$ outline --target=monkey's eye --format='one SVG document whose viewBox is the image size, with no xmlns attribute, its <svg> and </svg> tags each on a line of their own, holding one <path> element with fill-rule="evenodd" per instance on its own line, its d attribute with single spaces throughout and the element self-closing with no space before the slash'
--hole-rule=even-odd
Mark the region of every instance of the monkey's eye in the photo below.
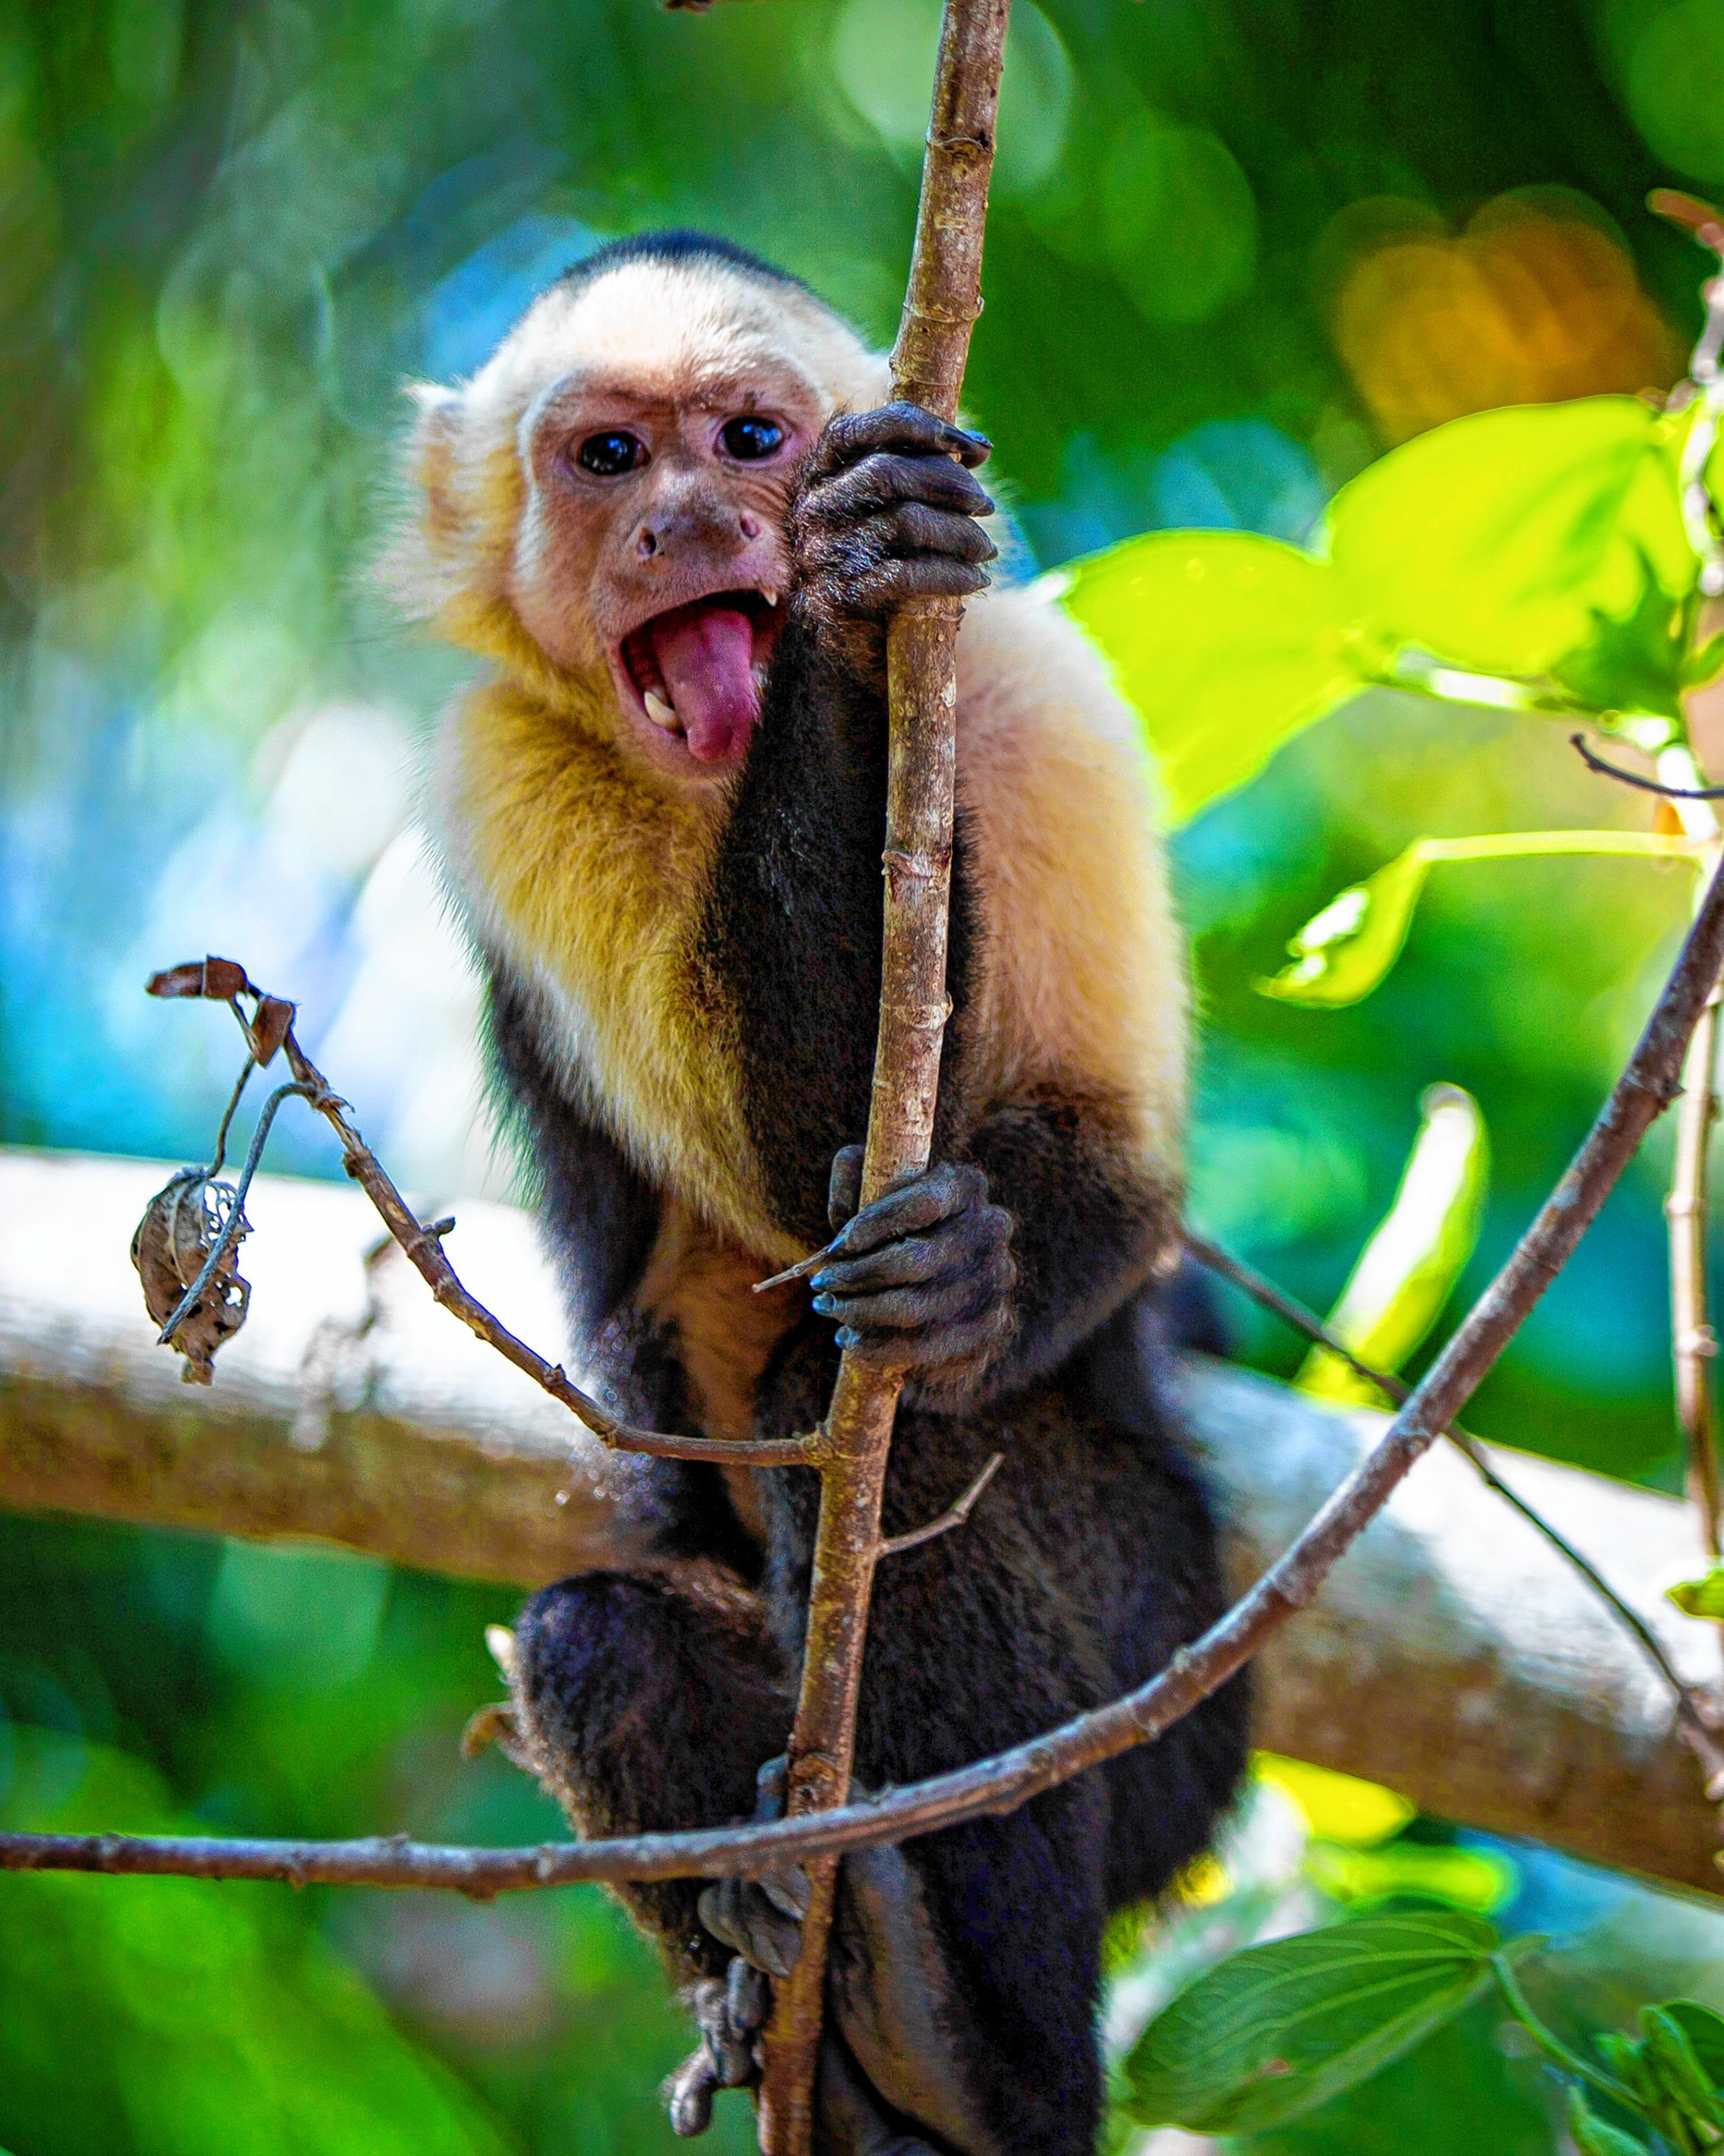
<svg viewBox="0 0 1724 2156">
<path fill-rule="evenodd" d="M 625 430 L 616 429 L 596 434 L 580 443 L 576 459 L 583 469 L 596 475 L 607 477 L 620 475 L 646 464 L 649 452 L 639 437 Z"/>
<path fill-rule="evenodd" d="M 784 442 L 784 431 L 776 422 L 758 417 L 745 416 L 729 419 L 720 431 L 719 441 L 726 454 L 737 460 L 759 460 L 772 455 Z"/>
</svg>

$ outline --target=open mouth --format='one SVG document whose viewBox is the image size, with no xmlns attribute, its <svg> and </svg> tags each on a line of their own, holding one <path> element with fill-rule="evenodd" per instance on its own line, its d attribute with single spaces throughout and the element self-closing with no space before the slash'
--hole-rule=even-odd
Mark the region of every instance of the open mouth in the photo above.
<svg viewBox="0 0 1724 2156">
<path fill-rule="evenodd" d="M 681 743 L 697 762 L 712 765 L 737 756 L 745 749 L 759 715 L 762 692 L 782 619 L 777 593 L 734 590 L 714 593 L 655 616 L 629 633 L 620 645 L 621 665 L 651 725 Z"/>
</svg>

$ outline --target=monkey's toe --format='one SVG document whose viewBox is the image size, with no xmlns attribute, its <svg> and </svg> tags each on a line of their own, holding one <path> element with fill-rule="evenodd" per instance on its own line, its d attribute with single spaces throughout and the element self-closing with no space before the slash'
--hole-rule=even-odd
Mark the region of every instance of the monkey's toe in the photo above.
<svg viewBox="0 0 1724 2156">
<path fill-rule="evenodd" d="M 801 1953 L 801 1917 L 806 1905 L 793 1912 L 772 1897 L 764 1881 L 725 1880 L 703 1888 L 697 1904 L 700 1923 L 710 1934 L 731 1948 L 752 1968 L 780 1979 L 788 1976 Z"/>
</svg>

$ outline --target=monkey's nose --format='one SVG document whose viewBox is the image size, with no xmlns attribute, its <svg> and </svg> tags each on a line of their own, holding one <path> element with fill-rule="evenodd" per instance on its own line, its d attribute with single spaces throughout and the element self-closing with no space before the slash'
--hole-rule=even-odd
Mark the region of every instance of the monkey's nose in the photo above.
<svg viewBox="0 0 1724 2156">
<path fill-rule="evenodd" d="M 759 521 L 718 501 L 698 500 L 678 503 L 644 520 L 638 528 L 634 550 L 642 561 L 691 547 L 736 553 L 760 534 Z"/>
</svg>

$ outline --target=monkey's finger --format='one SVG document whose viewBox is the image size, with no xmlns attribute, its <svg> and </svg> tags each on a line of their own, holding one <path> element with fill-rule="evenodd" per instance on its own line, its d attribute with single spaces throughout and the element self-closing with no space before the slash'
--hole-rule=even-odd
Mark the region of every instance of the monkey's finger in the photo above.
<svg viewBox="0 0 1724 2156">
<path fill-rule="evenodd" d="M 706 2133 L 711 2123 L 714 2096 L 719 2084 L 704 2043 L 684 2061 L 665 2084 L 664 2092 L 671 2130 L 680 2138 L 691 2138 Z"/>
<path fill-rule="evenodd" d="M 858 1331 L 851 1327 L 841 1328 L 835 1337 L 840 1349 L 870 1366 L 885 1368 L 931 1371 L 943 1369 L 959 1363 L 973 1363 L 981 1368 L 1003 1338 L 1005 1328 L 998 1310 L 958 1325 L 936 1325 L 920 1332 Z"/>
<path fill-rule="evenodd" d="M 839 414 L 829 422 L 813 455 L 815 469 L 832 472 L 877 449 L 900 450 L 913 454 L 936 453 L 954 456 L 967 465 L 977 466 L 987 459 L 993 446 L 986 436 L 943 420 L 919 405 L 901 400 L 866 413 Z"/>
<path fill-rule="evenodd" d="M 946 556 L 962 562 L 980 563 L 996 558 L 998 549 L 987 531 L 971 516 L 911 501 L 870 516 L 862 529 L 880 542 L 880 552 L 904 559 L 929 555 Z"/>
<path fill-rule="evenodd" d="M 789 1974 L 801 1953 L 800 1922 L 780 1911 L 752 1881 L 723 1881 L 703 1889 L 696 1905 L 701 1923 L 709 1933 L 767 1974 L 782 1979 Z"/>
<path fill-rule="evenodd" d="M 729 1986 L 725 1979 L 706 1979 L 696 1987 L 693 2002 L 695 2017 L 721 2087 L 738 2087 L 752 2078 L 755 2068 L 747 2031 L 734 2025 L 730 2015 Z"/>
<path fill-rule="evenodd" d="M 848 603 L 858 614 L 879 615 L 887 613 L 907 599 L 938 598 L 965 599 L 988 588 L 990 579 L 982 567 L 947 556 L 926 553 L 907 559 L 889 559 L 857 580 Z"/>
<path fill-rule="evenodd" d="M 834 1238 L 829 1249 L 834 1258 L 849 1258 L 899 1238 L 923 1232 L 971 1209 L 982 1207 L 987 1201 L 987 1178 L 980 1168 L 948 1163 L 938 1164 L 862 1209 Z"/>
<path fill-rule="evenodd" d="M 977 1265 L 972 1264 L 932 1282 L 888 1289 L 875 1294 L 849 1296 L 821 1296 L 813 1306 L 821 1315 L 838 1318 L 844 1327 L 867 1331 L 920 1332 L 930 1327 L 962 1322 L 991 1310 L 998 1312 L 1015 1284 L 1017 1267 L 1003 1250 Z"/>
<path fill-rule="evenodd" d="M 804 498 L 804 513 L 824 518 L 840 514 L 853 517 L 860 511 L 914 500 L 975 516 L 991 514 L 996 506 L 970 471 L 944 454 L 912 456 L 878 450 L 810 488 Z"/>
<path fill-rule="evenodd" d="M 862 1143 L 843 1147 L 834 1157 L 829 1188 L 828 1218 L 834 1232 L 840 1230 L 859 1209 L 865 1147 Z"/>
<path fill-rule="evenodd" d="M 763 1874 L 758 1881 L 752 1882 L 774 1907 L 798 1922 L 806 1917 L 811 1892 L 807 1871 L 798 1864 Z"/>
<path fill-rule="evenodd" d="M 730 1962 L 726 1980 L 728 2015 L 732 2026 L 746 2034 L 759 2029 L 766 2020 L 770 2001 L 766 1976 L 739 1954 Z"/>
<path fill-rule="evenodd" d="M 1007 1249 L 1013 1227 L 1013 1216 L 1003 1208 L 985 1204 L 962 1211 L 928 1231 L 906 1235 L 850 1258 L 829 1255 L 809 1283 L 815 1295 L 852 1296 L 886 1287 L 932 1281 L 972 1262 Z"/>
</svg>

